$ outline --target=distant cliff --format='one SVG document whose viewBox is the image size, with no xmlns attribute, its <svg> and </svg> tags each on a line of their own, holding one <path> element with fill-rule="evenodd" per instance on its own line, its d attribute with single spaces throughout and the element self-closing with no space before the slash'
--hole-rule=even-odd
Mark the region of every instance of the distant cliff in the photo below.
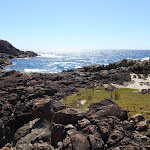
<svg viewBox="0 0 150 150">
<path fill-rule="evenodd" d="M 19 58 L 32 57 L 36 57 L 37 55 L 37 54 L 31 51 L 25 51 L 27 52 L 21 51 L 13 46 L 13 45 L 8 42 L 4 40 L 0 40 L 0 68 L 2 68 L 2 66 L 9 65 L 12 63 L 10 62 L 6 59 Z"/>
<path fill-rule="evenodd" d="M 31 51 L 25 51 L 27 52 L 21 51 L 17 49 L 8 42 L 3 40 L 0 40 L 0 58 L 10 58 L 8 59 L 15 58 L 20 58 L 29 57 L 33 57 L 37 56 L 37 54 Z"/>
</svg>

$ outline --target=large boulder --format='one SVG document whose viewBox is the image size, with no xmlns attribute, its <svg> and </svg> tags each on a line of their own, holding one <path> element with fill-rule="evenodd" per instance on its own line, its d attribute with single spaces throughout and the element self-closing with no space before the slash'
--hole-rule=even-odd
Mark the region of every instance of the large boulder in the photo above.
<svg viewBox="0 0 150 150">
<path fill-rule="evenodd" d="M 50 99 L 41 99 L 41 100 L 34 104 L 32 112 L 33 116 L 39 118 L 46 118 L 46 117 L 50 118 L 57 112 L 61 110 L 66 108 L 66 106 L 62 103 L 58 101 Z"/>
<path fill-rule="evenodd" d="M 77 109 L 69 108 L 65 108 L 67 109 L 63 109 L 57 112 L 53 115 L 53 122 L 60 124 L 64 124 L 65 125 L 69 124 L 73 124 L 73 125 L 77 123 L 79 119 L 80 120 L 83 119 L 85 116 L 85 112 L 81 110 Z"/>
<path fill-rule="evenodd" d="M 120 119 L 121 120 L 127 120 L 128 118 L 127 114 L 127 110 L 126 110 L 121 107 L 120 107 L 114 102 L 110 99 L 106 99 L 102 100 L 98 102 L 90 104 L 89 108 L 88 106 L 89 109 L 86 114 L 87 118 L 89 118 L 89 120 L 100 119 L 104 117 L 110 116 L 114 116 Z"/>
<path fill-rule="evenodd" d="M 19 149 L 23 150 L 25 149 L 32 150 L 34 148 L 34 144 L 39 143 L 39 141 L 47 142 L 48 143 L 50 139 L 50 134 L 48 130 L 44 129 L 33 129 L 31 133 L 27 134 L 24 138 L 23 136 L 20 140 L 19 139 L 16 145 L 16 150 L 21 150 Z"/>
<path fill-rule="evenodd" d="M 92 150 L 103 150 L 104 148 L 104 141 L 102 139 L 100 134 L 98 133 L 94 133 L 96 134 L 89 134 L 88 137 L 90 145 Z"/>
</svg>

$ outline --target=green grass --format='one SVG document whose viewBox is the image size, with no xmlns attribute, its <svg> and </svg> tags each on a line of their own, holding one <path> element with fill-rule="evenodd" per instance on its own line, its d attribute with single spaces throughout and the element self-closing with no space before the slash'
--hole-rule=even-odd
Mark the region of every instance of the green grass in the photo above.
<svg viewBox="0 0 150 150">
<path fill-rule="evenodd" d="M 142 114 L 146 119 L 150 119 L 150 94 L 145 94 L 145 95 L 138 93 L 138 90 L 125 88 L 116 89 L 112 92 L 109 92 L 104 89 L 105 88 L 99 87 L 101 88 L 95 88 L 94 91 L 91 89 L 86 90 L 84 89 L 79 89 L 78 92 L 72 95 L 68 96 L 64 99 L 62 99 L 62 102 L 68 106 L 71 107 L 77 108 L 78 100 L 85 99 L 87 100 L 84 106 L 80 107 L 81 109 L 86 110 L 86 109 L 91 103 L 96 102 L 105 98 L 112 97 L 114 102 L 115 102 L 120 106 L 128 110 L 128 115 L 129 117 L 138 113 Z"/>
</svg>

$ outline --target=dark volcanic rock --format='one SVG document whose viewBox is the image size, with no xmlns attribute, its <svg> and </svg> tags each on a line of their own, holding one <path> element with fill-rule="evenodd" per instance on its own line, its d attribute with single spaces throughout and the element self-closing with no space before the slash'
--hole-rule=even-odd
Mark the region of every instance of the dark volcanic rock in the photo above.
<svg viewBox="0 0 150 150">
<path fill-rule="evenodd" d="M 87 134 L 94 134 L 98 132 L 97 127 L 96 125 L 88 125 L 88 126 L 82 129 L 82 133 L 83 132 Z"/>
<path fill-rule="evenodd" d="M 78 121 L 79 120 L 84 118 L 85 116 L 85 112 L 81 110 L 77 109 L 67 108 L 62 110 L 61 110 L 55 113 L 53 117 L 53 122 L 60 124 L 64 124 L 65 125 L 69 124 L 73 124 L 73 125 L 77 123 Z"/>
<path fill-rule="evenodd" d="M 51 141 L 52 145 L 55 145 L 56 146 L 58 142 L 63 141 L 64 138 L 65 140 L 66 134 L 66 133 L 64 129 L 64 125 L 58 124 L 56 124 L 52 127 L 51 132 Z"/>
<path fill-rule="evenodd" d="M 112 128 L 108 123 L 104 122 L 101 122 L 97 124 L 99 131 L 104 142 L 106 142 L 107 141 L 110 134 L 112 130 Z"/>
<path fill-rule="evenodd" d="M 34 117 L 41 118 L 50 118 L 58 111 L 66 108 L 66 106 L 58 101 L 50 99 L 45 99 L 41 100 L 34 104 L 32 113 Z"/>
<path fill-rule="evenodd" d="M 76 149 L 80 150 L 87 149 L 135 149 L 139 148 L 148 149 L 150 138 L 149 133 L 149 128 L 147 122 L 142 115 L 139 114 L 131 117 L 130 122 L 127 119 L 127 111 L 120 107 L 110 99 L 105 99 L 95 103 L 91 104 L 86 112 L 78 109 L 68 108 L 60 102 L 61 97 L 65 99 L 67 95 L 72 94 L 77 91 L 77 88 L 94 88 L 100 86 L 104 83 L 117 83 L 122 84 L 123 82 L 131 80 L 130 73 L 133 72 L 143 72 L 148 73 L 149 66 L 148 62 L 122 60 L 121 62 L 107 65 L 107 66 L 96 65 L 77 69 L 73 69 L 55 74 L 42 74 L 38 73 L 24 74 L 16 71 L 0 72 L 0 144 L 0 148 L 4 147 L 5 149 L 7 143 L 13 143 L 16 149 L 47 149 L 69 150 Z M 140 64 L 142 71 L 136 65 Z M 113 88 L 108 88 L 108 91 L 113 90 Z M 5 46 L 9 49 L 9 45 Z M 6 55 L 2 55 L 4 59 Z"/>
<path fill-rule="evenodd" d="M 135 124 L 141 122 L 139 121 L 144 121 L 145 119 L 141 114 L 137 114 L 133 116 L 131 116 L 130 121 L 134 122 L 132 123 Z"/>
<path fill-rule="evenodd" d="M 3 66 L 9 65 L 13 64 L 6 59 L 19 58 L 32 57 L 36 57 L 37 55 L 37 54 L 31 51 L 26 51 L 28 52 L 21 51 L 17 49 L 8 42 L 3 40 L 0 40 L 0 69 L 3 69 Z"/>
<path fill-rule="evenodd" d="M 26 149 L 32 150 L 34 148 L 34 144 L 37 144 L 35 143 L 40 141 L 47 142 L 50 140 L 50 134 L 48 130 L 44 129 L 33 129 L 31 133 L 27 134 L 26 136 L 21 138 L 17 143 L 16 146 L 16 150 L 20 150 L 21 148 L 21 150 Z"/>
<path fill-rule="evenodd" d="M 104 148 L 104 142 L 101 137 L 99 133 L 94 133 L 96 134 L 92 134 L 88 135 L 89 142 L 92 150 L 103 150 Z"/>
<path fill-rule="evenodd" d="M 87 137 L 80 132 L 74 130 L 70 130 L 67 132 L 70 137 L 70 138 L 72 142 L 72 149 L 75 150 L 90 150 L 90 145 L 88 141 Z"/>
<path fill-rule="evenodd" d="M 106 99 L 102 100 L 96 103 L 90 104 L 89 109 L 89 111 L 87 111 L 87 118 L 91 119 L 89 120 L 99 119 L 103 117 L 112 116 L 114 116 L 122 120 L 126 120 L 128 118 L 127 114 L 127 110 L 124 109 L 120 107 L 110 99 Z"/>
<path fill-rule="evenodd" d="M 8 42 L 3 40 L 0 40 L 0 52 L 1 56 L 0 54 L 1 57 L 5 57 L 6 59 L 17 58 L 32 57 L 38 56 L 37 55 L 37 54 L 33 52 L 29 51 L 26 52 L 22 51 L 21 51 L 17 49 Z"/>
<path fill-rule="evenodd" d="M 139 131 L 147 131 L 148 127 L 148 123 L 145 119 L 145 121 L 141 121 L 138 123 L 137 124 L 136 130 Z"/>
<path fill-rule="evenodd" d="M 78 130 L 82 130 L 84 128 L 91 123 L 90 122 L 90 121 L 85 118 L 83 119 L 79 121 L 78 120 L 77 128 Z"/>
<path fill-rule="evenodd" d="M 23 137 L 24 137 L 31 132 L 31 126 L 29 121 L 28 123 L 24 125 L 17 130 L 14 135 L 14 143 L 15 143 L 20 139 Z"/>
<path fill-rule="evenodd" d="M 130 69 L 133 73 L 146 75 L 150 74 L 150 61 L 135 61 L 137 62 L 133 65 L 129 67 L 129 71 Z"/>
<path fill-rule="evenodd" d="M 0 57 L 0 68 L 1 70 L 3 66 L 11 65 L 12 63 L 6 59 L 1 59 Z"/>
<path fill-rule="evenodd" d="M 107 143 L 108 147 L 110 147 L 114 145 L 120 141 L 124 138 L 124 133 L 122 133 L 122 132 L 118 130 L 114 130 L 110 135 L 108 140 Z"/>
<path fill-rule="evenodd" d="M 44 149 L 48 150 L 50 149 L 54 150 L 54 149 L 50 144 L 50 138 L 51 134 L 50 130 L 50 126 L 48 122 L 46 120 L 42 119 L 38 120 L 36 119 L 34 120 L 29 122 L 25 125 L 17 130 L 14 136 L 14 139 L 17 141 L 14 141 L 14 144 L 16 144 L 15 148 L 18 150 L 22 150 L 26 149 L 30 150 L 35 149 Z"/>
</svg>

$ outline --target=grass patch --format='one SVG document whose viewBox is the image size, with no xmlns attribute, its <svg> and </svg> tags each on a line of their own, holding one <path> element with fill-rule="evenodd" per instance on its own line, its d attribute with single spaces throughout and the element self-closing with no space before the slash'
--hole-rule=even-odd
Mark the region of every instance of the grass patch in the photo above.
<svg viewBox="0 0 150 150">
<path fill-rule="evenodd" d="M 85 99 L 87 100 L 84 106 L 80 107 L 81 109 L 86 110 L 86 109 L 91 103 L 96 102 L 105 98 L 112 97 L 114 102 L 115 102 L 120 106 L 128 110 L 129 111 L 128 115 L 129 117 L 135 114 L 139 113 L 143 115 L 146 119 L 150 119 L 150 94 L 142 94 L 138 93 L 138 90 L 125 88 L 116 89 L 111 92 L 106 91 L 104 88 L 100 87 L 101 88 L 89 89 L 88 90 L 82 89 L 78 89 L 78 92 L 72 95 L 68 96 L 64 99 L 62 99 L 62 102 L 68 106 L 71 107 L 77 108 L 78 106 L 78 101 Z"/>
</svg>

